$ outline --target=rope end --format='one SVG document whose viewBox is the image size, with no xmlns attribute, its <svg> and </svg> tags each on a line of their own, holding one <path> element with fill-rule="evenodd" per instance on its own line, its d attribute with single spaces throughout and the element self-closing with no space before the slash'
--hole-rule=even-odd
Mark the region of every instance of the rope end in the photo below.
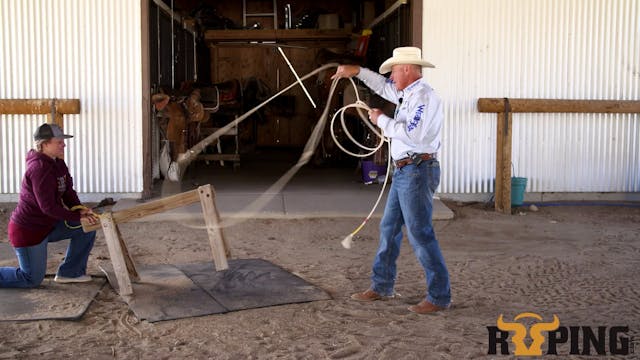
<svg viewBox="0 0 640 360">
<path fill-rule="evenodd" d="M 351 234 L 346 237 L 345 238 L 341 243 L 344 248 L 349 249 L 351 248 L 353 240 L 353 234 Z"/>
</svg>

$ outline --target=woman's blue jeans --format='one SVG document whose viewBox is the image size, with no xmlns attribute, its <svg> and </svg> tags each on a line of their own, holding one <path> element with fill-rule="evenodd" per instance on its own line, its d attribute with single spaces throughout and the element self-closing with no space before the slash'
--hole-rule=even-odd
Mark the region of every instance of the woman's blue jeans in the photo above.
<svg viewBox="0 0 640 360">
<path fill-rule="evenodd" d="M 386 296 L 393 295 L 396 276 L 396 261 L 399 255 L 401 243 L 403 238 L 402 225 L 406 226 L 408 240 L 411 245 L 418 260 L 424 269 L 427 282 L 427 290 L 426 299 L 433 304 L 443 307 L 447 307 L 451 301 L 449 274 L 432 225 L 433 195 L 440 182 L 440 169 L 438 160 L 427 160 L 418 165 L 411 164 L 395 170 L 392 178 L 392 182 L 383 216 L 380 223 L 380 244 L 373 265 L 372 278 L 372 290 L 379 294 Z"/>
<path fill-rule="evenodd" d="M 64 260 L 57 269 L 57 275 L 65 277 L 78 277 L 86 274 L 87 263 L 90 252 L 93 247 L 96 235 L 95 231 L 84 233 L 83 228 L 71 229 L 66 226 L 64 221 L 60 221 L 41 243 L 33 246 L 15 248 L 16 255 L 19 263 L 19 268 L 9 267 L 0 267 L 0 288 L 29 288 L 39 286 L 45 277 L 47 265 L 47 246 L 49 242 L 55 242 L 67 239 L 71 239 Z"/>
</svg>

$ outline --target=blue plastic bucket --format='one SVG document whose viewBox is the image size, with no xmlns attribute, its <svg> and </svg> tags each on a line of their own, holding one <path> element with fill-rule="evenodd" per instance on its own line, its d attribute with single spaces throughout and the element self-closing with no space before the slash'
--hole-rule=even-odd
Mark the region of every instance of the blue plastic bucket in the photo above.
<svg viewBox="0 0 640 360">
<path fill-rule="evenodd" d="M 511 206 L 519 206 L 523 205 L 524 195 L 527 183 L 527 178 L 521 177 L 511 177 Z"/>
<path fill-rule="evenodd" d="M 363 160 L 361 163 L 362 171 L 362 179 L 365 184 L 370 184 L 378 181 L 378 178 L 382 176 L 383 178 L 386 174 L 386 166 L 377 165 L 372 161 Z"/>
</svg>

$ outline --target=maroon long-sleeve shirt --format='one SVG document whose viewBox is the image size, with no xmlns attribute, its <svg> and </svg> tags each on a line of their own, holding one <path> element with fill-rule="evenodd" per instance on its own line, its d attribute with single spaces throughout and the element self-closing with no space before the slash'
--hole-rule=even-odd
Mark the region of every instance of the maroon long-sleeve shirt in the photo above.
<svg viewBox="0 0 640 360">
<path fill-rule="evenodd" d="M 66 164 L 63 159 L 54 159 L 42 153 L 32 150 L 27 155 L 26 162 L 27 168 L 22 181 L 19 201 L 11 216 L 8 232 L 10 242 L 15 247 L 33 246 L 40 243 L 59 221 L 80 221 L 80 213 L 67 210 L 72 207 L 81 203 L 73 186 L 73 181 Z"/>
</svg>

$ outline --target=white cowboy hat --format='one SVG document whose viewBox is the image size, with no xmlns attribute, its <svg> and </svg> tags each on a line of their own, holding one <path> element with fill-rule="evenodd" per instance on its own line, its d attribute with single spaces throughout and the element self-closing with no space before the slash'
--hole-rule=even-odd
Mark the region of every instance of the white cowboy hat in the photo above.
<svg viewBox="0 0 640 360">
<path fill-rule="evenodd" d="M 379 68 L 379 74 L 385 74 L 390 72 L 393 65 L 402 64 L 409 64 L 420 65 L 423 67 L 435 68 L 434 65 L 422 59 L 421 49 L 416 47 L 398 47 L 393 50 L 393 56 L 385 61 Z"/>
</svg>

